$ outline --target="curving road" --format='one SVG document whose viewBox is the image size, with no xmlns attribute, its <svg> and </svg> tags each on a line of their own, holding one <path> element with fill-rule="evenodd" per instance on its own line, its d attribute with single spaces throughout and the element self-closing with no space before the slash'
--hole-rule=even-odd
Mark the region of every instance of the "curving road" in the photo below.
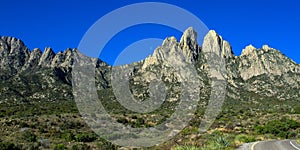
<svg viewBox="0 0 300 150">
<path fill-rule="evenodd" d="M 272 140 L 268 141 L 264 141 L 252 143 L 247 143 L 242 146 L 236 150 L 300 150 L 300 145 L 295 142 L 297 141 L 291 140 L 281 140 L 283 141 L 275 140 Z"/>
<path fill-rule="evenodd" d="M 300 145 L 295 142 L 297 141 L 289 140 L 285 140 L 281 141 L 275 140 L 271 140 L 273 141 L 267 141 L 257 142 L 253 144 L 252 143 L 251 150 L 300 150 Z"/>
</svg>

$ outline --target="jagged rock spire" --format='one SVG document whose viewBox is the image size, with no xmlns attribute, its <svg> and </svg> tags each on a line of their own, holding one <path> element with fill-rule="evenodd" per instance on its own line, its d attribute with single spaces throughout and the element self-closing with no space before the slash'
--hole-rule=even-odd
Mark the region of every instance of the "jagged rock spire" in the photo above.
<svg viewBox="0 0 300 150">
<path fill-rule="evenodd" d="M 197 32 L 191 27 L 189 27 L 183 34 L 183 35 L 180 40 L 180 43 L 184 50 L 185 49 L 191 49 L 189 50 L 194 51 L 198 48 L 197 44 L 198 46 L 197 41 Z"/>
<path fill-rule="evenodd" d="M 20 70 L 27 61 L 29 59 L 30 51 L 21 40 L 18 39 L 13 37 L 7 37 L 5 36 L 0 38 L 0 69 L 5 70 L 13 74 Z"/>
<path fill-rule="evenodd" d="M 182 38 L 181 36 L 180 45 L 182 50 L 184 54 L 189 61 L 196 62 L 198 59 L 200 51 L 200 47 L 197 42 L 197 32 L 191 27 L 189 27 L 183 34 Z"/>
<path fill-rule="evenodd" d="M 38 65 L 41 66 L 46 67 L 50 67 L 51 65 L 51 63 L 53 59 L 55 56 L 55 54 L 53 50 L 51 50 L 53 49 L 48 47 L 46 48 L 45 48 L 44 52 L 41 57 Z"/>
<path fill-rule="evenodd" d="M 202 48 L 202 52 L 206 53 L 207 52 L 213 52 L 219 56 L 222 56 L 226 58 L 230 58 L 233 57 L 233 53 L 232 49 L 230 45 L 227 41 L 223 40 L 224 39 L 213 30 L 210 30 L 206 36 L 205 36 Z"/>
<path fill-rule="evenodd" d="M 31 69 L 34 67 L 36 67 L 38 65 L 41 55 L 42 57 L 42 52 L 39 48 L 35 48 L 30 54 L 30 56 L 28 60 L 23 67 L 22 70 Z"/>
</svg>

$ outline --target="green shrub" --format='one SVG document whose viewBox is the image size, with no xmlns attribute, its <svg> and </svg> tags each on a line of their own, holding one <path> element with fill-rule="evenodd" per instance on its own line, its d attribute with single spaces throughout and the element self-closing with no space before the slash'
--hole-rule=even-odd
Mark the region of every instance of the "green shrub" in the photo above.
<svg viewBox="0 0 300 150">
<path fill-rule="evenodd" d="M 20 150 L 20 148 L 18 148 L 15 144 L 7 142 L 0 142 L 0 150 Z"/>
<path fill-rule="evenodd" d="M 295 106 L 294 109 L 295 114 L 300 114 L 300 106 Z"/>
<path fill-rule="evenodd" d="M 63 144 L 57 144 L 54 148 L 54 150 L 66 150 L 67 149 L 65 145 Z"/>
<path fill-rule="evenodd" d="M 203 149 L 208 150 L 217 150 L 230 149 L 231 143 L 228 136 L 223 135 L 223 133 L 219 131 L 214 131 L 214 132 L 210 134 L 208 138 L 209 138 L 209 139 L 205 145 Z"/>
<path fill-rule="evenodd" d="M 235 140 L 240 142 L 243 143 L 248 143 L 255 142 L 256 141 L 255 137 L 251 136 L 248 136 L 244 134 L 239 134 L 241 135 L 237 135 L 235 138 Z"/>
<path fill-rule="evenodd" d="M 92 142 L 96 140 L 97 139 L 97 135 L 93 133 L 82 133 L 84 134 L 79 134 L 75 136 L 75 141 L 78 142 Z"/>
<path fill-rule="evenodd" d="M 227 139 L 222 136 L 221 136 L 217 138 L 215 142 L 215 143 L 221 147 L 229 147 L 230 143 Z"/>
<path fill-rule="evenodd" d="M 30 130 L 26 130 L 26 132 L 25 130 L 22 136 L 22 139 L 28 142 L 36 142 L 37 140 L 37 136 L 33 133 L 34 132 Z"/>
<path fill-rule="evenodd" d="M 64 133 L 63 133 L 61 138 L 65 139 L 66 141 L 70 142 L 76 139 L 75 138 L 75 137 L 73 133 L 71 132 L 66 132 Z"/>
<path fill-rule="evenodd" d="M 82 144 L 78 145 L 74 145 L 72 146 L 72 150 L 91 150 L 92 149 L 89 145 L 85 144 Z"/>
<path fill-rule="evenodd" d="M 300 123 L 296 121 L 289 119 L 284 118 L 280 120 L 275 120 L 267 122 L 265 125 L 261 126 L 259 125 L 254 128 L 257 133 L 262 134 L 272 134 L 278 137 L 283 138 L 292 138 L 290 137 L 295 136 L 291 131 L 295 129 L 300 128 Z"/>
</svg>

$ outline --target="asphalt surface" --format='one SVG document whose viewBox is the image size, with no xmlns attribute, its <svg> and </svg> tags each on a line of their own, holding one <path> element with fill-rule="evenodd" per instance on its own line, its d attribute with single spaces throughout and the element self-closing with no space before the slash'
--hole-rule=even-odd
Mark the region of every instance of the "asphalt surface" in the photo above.
<svg viewBox="0 0 300 150">
<path fill-rule="evenodd" d="M 269 141 L 265 141 L 257 142 L 249 144 L 244 145 L 241 147 L 237 149 L 239 150 L 300 150 L 300 145 L 295 142 L 297 141 L 290 140 L 286 140 L 280 141 L 276 140 L 273 140 Z"/>
</svg>

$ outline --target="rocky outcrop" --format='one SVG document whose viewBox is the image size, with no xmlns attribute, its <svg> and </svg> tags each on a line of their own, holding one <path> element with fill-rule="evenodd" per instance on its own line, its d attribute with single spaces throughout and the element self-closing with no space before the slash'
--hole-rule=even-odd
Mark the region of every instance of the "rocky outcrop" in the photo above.
<svg viewBox="0 0 300 150">
<path fill-rule="evenodd" d="M 253 77 L 265 74 L 268 75 L 282 75 L 288 72 L 298 73 L 299 67 L 295 62 L 288 58 L 277 50 L 273 49 L 266 45 L 265 44 L 262 48 L 258 49 L 251 45 L 249 45 L 243 50 L 241 56 L 237 59 L 239 60 L 239 64 L 238 66 L 241 77 L 245 80 L 247 80 Z"/>
<path fill-rule="evenodd" d="M 61 52 L 61 51 L 56 54 L 51 63 L 51 66 L 52 68 L 57 67 L 67 68 L 71 68 L 73 63 L 73 52 L 76 51 L 75 49 L 73 50 L 69 48 L 67 49 L 63 52 Z"/>
<path fill-rule="evenodd" d="M 67 100 L 71 100 L 73 96 L 71 87 L 72 83 L 72 75 L 71 73 L 74 60 L 74 54 L 79 52 L 77 49 L 68 49 L 62 52 L 55 53 L 51 48 L 45 48 L 44 52 L 37 48 L 34 49 L 30 52 L 23 42 L 15 38 L 9 37 L 0 37 L 0 42 L 0 103 L 5 102 L 18 102 L 16 103 L 27 101 L 48 101 Z M 97 64 L 95 66 L 97 67 L 95 77 L 96 75 L 98 89 L 102 89 L 108 86 L 108 80 L 109 67 L 102 61 L 96 59 Z"/>
<path fill-rule="evenodd" d="M 62 62 L 60 66 L 66 68 L 71 68 L 73 64 L 74 59 L 73 58 L 73 51 L 74 53 L 78 50 L 75 49 L 71 50 L 73 49 L 68 49 L 63 52 L 64 57 L 64 61 Z"/>
<path fill-rule="evenodd" d="M 183 53 L 189 61 L 196 62 L 198 60 L 200 51 L 201 50 L 200 47 L 197 42 L 197 34 L 195 30 L 191 27 L 190 26 L 183 34 L 183 35 L 180 40 L 180 45 L 179 43 L 181 50 L 182 48 Z"/>
<path fill-rule="evenodd" d="M 231 58 L 233 57 L 233 53 L 232 49 L 230 45 L 227 41 L 223 40 L 224 39 L 213 30 L 210 30 L 206 36 L 205 36 L 202 48 L 202 52 L 205 53 L 212 53 L 210 52 L 217 54 L 219 56 L 226 58 Z"/>
<path fill-rule="evenodd" d="M 205 37 L 202 46 L 199 46 L 197 42 L 197 34 L 193 28 L 188 28 L 183 34 L 179 42 L 175 37 L 170 37 L 165 39 L 161 46 L 156 49 L 153 54 L 148 57 L 144 60 L 129 65 L 119 66 L 119 68 L 124 69 L 132 68 L 127 75 L 134 76 L 129 81 L 136 90 L 132 90 L 135 96 L 141 98 L 148 95 L 140 91 L 147 91 L 148 86 L 152 80 L 162 78 L 162 82 L 177 84 L 166 88 L 168 90 L 173 92 L 173 96 L 169 101 L 176 101 L 179 97 L 175 93 L 179 93 L 179 86 L 182 79 L 180 75 L 176 74 L 176 68 L 170 63 L 173 63 L 178 66 L 193 65 L 199 76 L 201 88 L 204 90 L 207 97 L 210 89 L 204 85 L 209 83 L 211 77 L 219 79 L 226 79 L 228 83 L 228 97 L 235 99 L 240 99 L 242 94 L 246 95 L 250 92 L 269 97 L 278 97 L 278 99 L 287 99 L 300 97 L 299 88 L 300 90 L 300 66 L 279 51 L 267 45 L 263 45 L 261 49 L 250 45 L 245 48 L 240 56 L 235 56 L 229 43 L 225 40 L 213 30 L 209 31 Z M 51 48 L 45 48 L 44 53 L 39 49 L 29 50 L 20 39 L 9 37 L 0 37 L 0 80 L 4 87 L 2 91 L 7 91 L 5 95 L 0 93 L 0 98 L 14 97 L 14 101 L 18 99 L 15 95 L 21 95 L 21 99 L 37 97 L 41 99 L 46 97 L 50 98 L 54 91 L 61 99 L 66 99 L 71 97 L 72 93 L 71 89 L 72 73 L 72 68 L 75 56 L 82 56 L 77 49 L 67 49 L 55 54 Z M 111 69 L 117 67 L 112 67 L 99 59 L 90 61 L 95 63 L 95 76 L 97 89 L 111 89 Z M 221 74 L 216 73 L 217 76 L 208 76 L 210 68 L 209 62 L 218 65 L 225 62 L 225 66 L 220 68 L 215 68 L 216 72 L 221 71 L 217 69 L 224 69 Z M 223 59 L 208 60 L 205 56 L 209 53 L 214 54 Z M 15 92 L 12 97 L 8 89 Z M 283 91 L 279 89 L 293 88 L 289 90 Z M 36 90 L 26 91 L 27 87 Z M 61 93 L 61 89 L 68 89 Z M 18 90 L 24 90 L 20 94 Z M 45 91 L 49 93 L 44 94 Z"/>
<path fill-rule="evenodd" d="M 41 56 L 42 56 L 42 52 L 39 48 L 35 48 L 30 54 L 30 56 L 28 60 L 24 66 L 23 66 L 22 70 L 32 69 L 38 66 L 39 61 Z"/>
<path fill-rule="evenodd" d="M 242 51 L 242 52 L 241 56 L 245 56 L 253 54 L 256 54 L 256 50 L 257 50 L 254 46 L 250 44 L 251 45 L 246 46 Z"/>
<path fill-rule="evenodd" d="M 147 57 L 145 60 L 142 68 L 146 68 L 151 65 L 157 64 L 165 61 L 171 57 L 175 55 L 181 55 L 184 57 L 184 61 L 189 62 L 196 63 L 198 60 L 201 49 L 199 45 L 197 43 L 197 34 L 195 30 L 191 27 L 190 26 L 183 34 L 179 43 L 175 37 L 169 37 L 164 40 L 161 47 L 158 47 L 151 56 Z"/>
<path fill-rule="evenodd" d="M 185 56 L 186 60 L 186 61 L 193 62 L 197 62 L 199 58 L 199 56 L 201 52 L 203 53 L 212 52 L 216 54 L 225 58 L 230 58 L 234 57 L 234 55 L 231 47 L 229 43 L 226 41 L 213 30 L 209 31 L 207 35 L 205 36 L 202 48 L 198 45 L 197 40 L 197 34 L 195 30 L 191 27 L 184 32 L 182 37 L 181 38 L 180 42 L 179 43 L 175 37 L 170 37 L 165 39 L 162 45 L 163 46 L 167 47 L 170 49 L 165 49 L 165 51 L 175 52 L 181 53 Z M 154 64 L 154 62 L 158 60 L 162 60 L 166 59 L 161 52 L 161 47 L 160 47 L 155 50 L 155 51 L 153 55 L 147 58 L 146 57 L 145 66 L 147 66 L 150 64 Z M 156 58 L 151 58 L 154 57 Z"/>
<path fill-rule="evenodd" d="M 17 73 L 29 59 L 30 51 L 24 44 L 21 40 L 11 37 L 1 37 L 0 40 L 0 69 L 2 72 L 4 71 L 12 75 Z"/>
<path fill-rule="evenodd" d="M 51 67 L 52 62 L 55 56 L 55 54 L 53 50 L 51 49 L 53 48 L 45 48 L 44 52 L 41 57 L 39 61 L 39 64 L 38 65 L 42 67 Z"/>
</svg>

